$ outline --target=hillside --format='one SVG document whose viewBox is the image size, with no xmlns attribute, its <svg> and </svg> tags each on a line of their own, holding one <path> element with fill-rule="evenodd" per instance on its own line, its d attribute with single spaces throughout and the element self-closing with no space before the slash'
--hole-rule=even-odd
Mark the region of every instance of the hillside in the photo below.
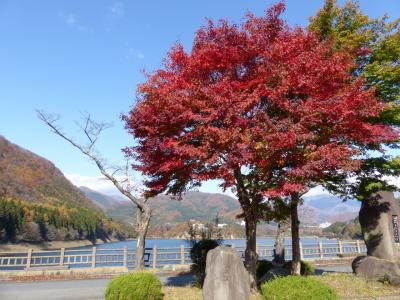
<svg viewBox="0 0 400 300">
<path fill-rule="evenodd" d="M 112 238 L 124 238 L 124 232 L 121 225 L 111 220 L 77 188 L 69 182 L 55 165 L 49 161 L 8 141 L 0 135 L 0 241 L 4 242 L 13 241 L 19 241 L 38 242 L 52 240 L 65 240 L 88 239 L 93 241 L 99 238 L 105 240 Z"/>
<path fill-rule="evenodd" d="M 224 237 L 244 237 L 244 227 L 237 224 L 236 216 L 240 213 L 240 209 L 238 201 L 232 197 L 226 195 L 214 193 L 194 192 L 188 192 L 181 201 L 176 200 L 165 195 L 160 195 L 149 200 L 154 211 L 149 232 L 149 236 L 154 237 L 171 238 L 182 237 L 187 229 L 187 221 L 193 220 L 205 223 L 214 221 L 218 212 L 219 222 L 229 224 L 221 230 Z M 346 222 L 353 219 L 357 216 L 359 209 L 359 203 L 355 201 L 344 202 L 339 198 L 329 194 L 322 194 L 305 197 L 304 203 L 299 210 L 299 214 L 302 225 L 314 225 L 326 222 Z M 133 225 L 135 220 L 135 207 L 127 199 L 114 195 L 110 196 L 84 187 L 79 187 L 93 203 L 102 209 L 111 218 Z M 258 233 L 262 236 L 268 235 L 275 236 L 276 225 L 273 221 L 269 224 L 260 223 Z M 307 226 L 302 229 L 304 234 L 313 235 L 322 235 L 322 229 L 312 230 Z"/>
<path fill-rule="evenodd" d="M 94 209 L 96 208 L 93 204 L 84 194 L 65 178 L 61 171 L 57 169 L 53 163 L 33 153 L 10 142 L 0 135 L 0 196 L 5 196 L 29 201 L 37 203 L 46 203 L 51 200 L 57 203 L 65 203 L 83 205 Z"/>
<path fill-rule="evenodd" d="M 350 221 L 344 222 L 336 222 L 332 224 L 328 227 L 323 230 L 326 236 L 331 237 L 329 238 L 350 239 L 361 239 L 362 237 L 362 232 L 358 217 L 356 217 L 356 218 Z"/>
<path fill-rule="evenodd" d="M 331 222 L 344 222 L 352 220 L 357 216 L 360 209 L 361 202 L 354 200 L 349 200 L 344 202 L 338 197 L 333 195 L 327 194 L 319 195 L 305 197 L 304 206 L 306 208 L 311 208 L 314 212 L 314 223 Z"/>
<path fill-rule="evenodd" d="M 235 217 L 239 214 L 240 210 L 238 201 L 232 197 L 225 195 L 216 193 L 188 192 L 180 202 L 165 195 L 160 195 L 150 200 L 151 206 L 154 207 L 154 216 L 152 220 L 152 224 L 157 224 L 181 222 L 186 222 L 191 219 L 202 221 L 208 221 L 213 219 L 218 212 L 221 222 L 232 222 L 237 221 Z M 304 205 L 301 206 L 299 212 L 301 221 L 305 224 L 317 224 L 325 222 L 349 221 L 355 218 L 358 214 L 360 204 L 357 200 L 344 202 L 340 198 L 327 194 L 305 197 Z M 133 223 L 135 207 L 128 200 L 121 197 L 106 195 L 89 189 L 85 187 L 80 187 L 81 191 L 98 206 L 102 208 L 110 217 L 129 223 Z"/>
<path fill-rule="evenodd" d="M 152 221 L 153 224 L 159 224 L 181 222 L 186 222 L 192 219 L 200 221 L 209 221 L 214 219 L 218 213 L 221 222 L 231 222 L 235 221 L 235 217 L 240 211 L 239 204 L 237 200 L 226 195 L 209 193 L 195 192 L 189 192 L 184 195 L 182 200 L 173 199 L 165 195 L 160 195 L 149 200 L 154 211 Z M 133 224 L 135 212 L 135 207 L 127 200 L 106 195 L 93 191 L 85 187 L 79 187 L 93 202 L 104 210 L 111 218 Z"/>
<path fill-rule="evenodd" d="M 83 186 L 82 185 L 79 189 L 79 190 L 84 193 L 87 198 L 91 200 L 93 204 L 94 204 L 103 210 L 106 210 L 119 204 L 120 203 L 127 204 L 131 203 L 129 201 L 121 198 L 109 196 L 95 191 Z"/>
</svg>

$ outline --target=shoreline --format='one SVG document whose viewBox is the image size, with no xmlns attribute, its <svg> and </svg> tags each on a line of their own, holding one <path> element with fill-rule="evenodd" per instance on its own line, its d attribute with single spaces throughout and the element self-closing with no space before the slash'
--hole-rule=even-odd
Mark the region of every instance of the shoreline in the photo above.
<svg viewBox="0 0 400 300">
<path fill-rule="evenodd" d="M 127 239 L 122 241 L 116 240 L 109 240 L 105 242 L 101 240 L 97 240 L 95 244 L 88 240 L 62 241 L 57 241 L 38 243 L 37 244 L 24 242 L 22 243 L 10 244 L 12 243 L 2 244 L 0 242 L 0 252 L 25 252 L 31 249 L 35 251 L 59 250 L 61 248 L 76 248 L 88 246 L 94 246 L 98 245 L 114 243 L 119 242 L 125 242 L 134 241 L 137 239 Z M 150 237 L 145 240 L 173 240 L 186 241 L 186 239 L 178 238 L 164 238 Z M 226 241 L 245 240 L 245 238 L 228 238 L 222 240 Z M 264 237 L 258 237 L 258 239 L 275 239 L 275 237 L 266 236 Z M 301 238 L 309 238 L 313 239 L 319 237 L 309 236 L 305 236 Z M 333 240 L 337 240 L 334 238 L 318 238 L 320 239 Z M 290 238 L 289 236 L 284 238 Z"/>
<path fill-rule="evenodd" d="M 61 248 L 74 248 L 88 246 L 93 246 L 102 244 L 106 243 L 100 240 L 97 240 L 95 244 L 88 240 L 77 240 L 73 241 L 57 241 L 38 243 L 29 243 L 25 242 L 13 244 L 9 243 L 5 244 L 0 244 L 0 252 L 24 252 L 30 249 L 38 251 L 54 250 L 58 250 Z M 111 241 L 107 242 L 107 243 L 118 242 L 117 240 L 115 241 Z"/>
</svg>

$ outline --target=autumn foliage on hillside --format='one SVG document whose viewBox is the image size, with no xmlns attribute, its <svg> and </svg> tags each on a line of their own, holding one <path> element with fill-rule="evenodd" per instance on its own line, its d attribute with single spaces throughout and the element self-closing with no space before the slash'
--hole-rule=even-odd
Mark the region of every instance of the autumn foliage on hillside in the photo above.
<svg viewBox="0 0 400 300">
<path fill-rule="evenodd" d="M 72 240 L 87 239 L 93 241 L 97 239 L 123 239 L 131 234 L 129 230 L 120 224 L 111 220 L 64 177 L 62 173 L 49 161 L 15 145 L 0 136 L 0 242 L 16 242 L 20 241 L 33 242 L 38 242 L 56 240 Z"/>
<path fill-rule="evenodd" d="M 236 199 L 225 195 L 194 192 L 188 192 L 183 196 L 181 201 L 176 201 L 167 196 L 162 194 L 150 199 L 153 211 L 151 224 L 165 225 L 167 223 L 186 222 L 192 219 L 202 222 L 206 222 L 214 218 L 218 215 L 221 223 L 229 222 L 230 223 L 236 221 L 235 217 L 241 213 L 240 207 Z M 105 212 L 115 220 L 121 220 L 131 224 L 135 219 L 136 208 L 128 202 L 122 204 L 111 206 Z"/>
<path fill-rule="evenodd" d="M 4 196 L 27 200 L 39 203 L 51 200 L 61 203 L 74 203 L 83 204 L 96 210 L 96 206 L 79 191 L 75 186 L 71 184 L 57 168 L 49 161 L 41 157 L 10 142 L 0 135 L 0 196 Z"/>
<path fill-rule="evenodd" d="M 109 219 L 100 212 L 93 212 L 90 208 L 81 207 L 52 205 L 48 203 L 44 204 L 36 204 L 28 201 L 9 199 L 0 197 L 0 242 L 31 242 L 56 241 L 79 240 L 88 240 L 95 242 L 98 238 L 105 241 L 109 239 L 122 240 L 129 237 L 127 229 L 115 222 Z"/>
</svg>

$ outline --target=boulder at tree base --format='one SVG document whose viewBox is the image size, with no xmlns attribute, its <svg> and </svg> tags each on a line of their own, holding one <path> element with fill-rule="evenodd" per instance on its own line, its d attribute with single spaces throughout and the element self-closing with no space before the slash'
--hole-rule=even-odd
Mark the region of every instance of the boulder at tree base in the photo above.
<svg viewBox="0 0 400 300">
<path fill-rule="evenodd" d="M 206 276 L 203 287 L 203 300 L 248 300 L 250 296 L 250 278 L 248 273 L 243 264 L 243 262 L 236 250 L 230 247 L 224 246 L 220 246 L 209 251 L 207 255 L 206 268 Z"/>
<path fill-rule="evenodd" d="M 400 260 L 400 240 L 398 226 L 400 212 L 398 204 L 392 192 L 380 191 L 380 192 L 372 194 L 363 201 L 359 215 L 359 219 L 363 234 L 364 239 L 367 249 L 367 256 L 357 257 L 353 262 L 352 266 L 354 272 L 358 275 L 370 278 L 378 278 L 385 275 L 392 277 L 396 277 L 400 276 L 399 262 Z"/>
</svg>

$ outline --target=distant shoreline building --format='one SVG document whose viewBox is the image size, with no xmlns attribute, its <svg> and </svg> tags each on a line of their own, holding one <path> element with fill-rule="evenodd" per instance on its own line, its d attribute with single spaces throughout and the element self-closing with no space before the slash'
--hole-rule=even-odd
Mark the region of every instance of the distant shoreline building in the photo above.
<svg viewBox="0 0 400 300">
<path fill-rule="evenodd" d="M 328 222 L 324 222 L 320 224 L 319 223 L 319 228 L 320 228 L 324 229 L 332 225 L 332 223 Z"/>
</svg>

